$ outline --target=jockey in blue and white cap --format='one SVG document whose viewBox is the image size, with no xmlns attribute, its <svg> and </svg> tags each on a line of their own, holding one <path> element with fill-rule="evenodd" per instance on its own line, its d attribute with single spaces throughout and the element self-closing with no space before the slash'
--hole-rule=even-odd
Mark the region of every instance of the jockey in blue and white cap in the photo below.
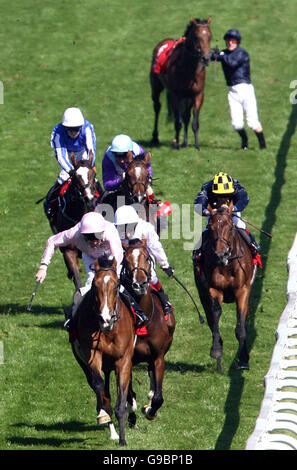
<svg viewBox="0 0 297 470">
<path fill-rule="evenodd" d="M 88 160 L 92 155 L 92 166 L 95 166 L 96 152 L 96 137 L 93 125 L 85 119 L 80 109 L 76 107 L 70 107 L 65 110 L 61 122 L 55 126 L 51 134 L 51 147 L 54 149 L 56 158 L 60 167 L 60 172 L 57 180 L 48 193 L 44 205 L 45 212 L 50 221 L 54 220 L 55 205 L 54 201 L 56 201 L 58 192 L 62 184 L 69 179 L 71 171 L 74 170 L 70 155 L 73 151 L 77 161 Z"/>
<path fill-rule="evenodd" d="M 92 165 L 95 166 L 96 152 L 96 137 L 93 125 L 89 121 L 85 120 L 80 108 L 72 107 L 65 110 L 62 118 L 62 122 L 55 126 L 51 135 L 51 145 L 55 152 L 55 156 L 60 166 L 61 171 L 59 175 L 58 182 L 61 184 L 69 178 L 69 172 L 74 169 L 70 157 L 70 153 L 74 152 L 77 161 L 88 160 L 91 152 L 93 155 Z"/>
</svg>

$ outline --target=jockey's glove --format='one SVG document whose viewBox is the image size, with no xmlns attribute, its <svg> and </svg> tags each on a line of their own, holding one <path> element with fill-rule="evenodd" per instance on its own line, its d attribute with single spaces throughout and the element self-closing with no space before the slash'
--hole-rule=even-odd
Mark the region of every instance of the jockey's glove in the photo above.
<svg viewBox="0 0 297 470">
<path fill-rule="evenodd" d="M 172 277 L 174 273 L 174 269 L 170 266 L 166 267 L 168 268 L 162 268 L 165 273 L 170 277 Z"/>
</svg>

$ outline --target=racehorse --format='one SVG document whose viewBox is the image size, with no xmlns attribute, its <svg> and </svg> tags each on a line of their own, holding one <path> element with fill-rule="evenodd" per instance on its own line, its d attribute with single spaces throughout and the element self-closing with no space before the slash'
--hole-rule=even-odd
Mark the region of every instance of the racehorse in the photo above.
<svg viewBox="0 0 297 470">
<path fill-rule="evenodd" d="M 125 253 L 122 265 L 121 277 L 121 281 L 136 299 L 148 318 L 146 325 L 148 331 L 148 335 L 137 337 L 133 359 L 133 365 L 144 362 L 148 363 L 148 373 L 150 380 L 149 403 L 142 408 L 143 412 L 150 421 L 156 417 L 158 409 L 162 406 L 163 402 L 162 386 L 164 377 L 165 367 L 165 356 L 172 344 L 175 327 L 175 318 L 173 312 L 164 318 L 163 310 L 158 298 L 154 293 L 150 285 L 151 271 L 151 267 L 154 260 L 150 255 L 146 246 L 145 240 L 136 240 L 130 240 L 129 244 L 123 244 Z M 131 425 L 135 425 L 136 421 L 136 415 L 134 414 L 136 397 L 132 387 L 132 378 L 131 380 L 128 401 L 132 409 L 129 414 L 128 419 Z"/>
<path fill-rule="evenodd" d="M 195 139 L 195 148 L 200 149 L 198 136 L 199 126 L 199 115 L 204 99 L 204 91 L 206 74 L 205 67 L 209 65 L 210 57 L 210 43 L 212 35 L 210 30 L 211 16 L 206 20 L 192 19 L 188 25 L 183 38 L 177 41 L 171 38 L 167 38 L 158 43 L 154 49 L 150 74 L 150 80 L 155 117 L 153 135 L 153 144 L 159 145 L 158 130 L 158 120 L 161 107 L 160 98 L 161 93 L 166 87 L 167 91 L 167 100 L 169 116 L 173 111 L 175 123 L 175 137 L 173 141 L 173 145 L 174 149 L 179 149 L 179 135 L 184 123 L 184 136 L 182 146 L 185 147 L 188 145 L 188 128 L 192 109 L 193 115 L 192 127 Z M 154 72 L 158 58 L 164 49 L 170 47 L 171 51 L 166 70 L 161 73 Z"/>
<path fill-rule="evenodd" d="M 74 167 L 74 171 L 72 176 L 62 187 L 59 193 L 58 198 L 59 206 L 56 220 L 54 225 L 50 224 L 53 233 L 61 232 L 70 228 L 77 224 L 85 213 L 94 210 L 97 199 L 99 197 L 98 188 L 99 184 L 96 178 L 96 173 L 94 167 L 92 167 L 92 160 L 93 156 L 91 153 L 88 160 L 77 161 L 73 152 L 70 154 L 71 160 Z M 73 280 L 76 290 L 82 286 L 79 267 L 78 259 L 80 255 L 79 251 L 73 247 L 68 246 L 60 249 L 63 254 L 68 273 L 68 278 Z"/>
<path fill-rule="evenodd" d="M 125 436 L 125 426 L 127 397 L 132 369 L 133 344 L 135 335 L 134 325 L 132 316 L 127 307 L 119 297 L 119 286 L 115 259 L 104 256 L 94 262 L 95 275 L 91 290 L 85 294 L 74 316 L 74 324 L 77 340 L 71 343 L 74 356 L 82 368 L 89 384 L 97 396 L 97 404 L 98 424 L 109 424 L 110 438 L 115 440 L 119 438 L 119 445 L 126 445 Z M 117 382 L 117 400 L 115 410 L 120 429 L 120 436 L 116 431 L 112 419 L 111 398 L 109 388 L 109 380 L 111 370 L 115 370 Z"/>
<path fill-rule="evenodd" d="M 128 166 L 125 172 L 125 178 L 119 188 L 114 191 L 105 191 L 99 201 L 99 204 L 96 209 L 104 215 L 110 222 L 114 222 L 114 212 L 123 205 L 129 205 L 133 204 L 140 217 L 156 225 L 158 234 L 160 234 L 160 224 L 157 217 L 153 217 L 159 208 L 156 204 L 149 204 L 147 197 L 147 190 L 148 186 L 151 182 L 151 178 L 148 169 L 148 167 L 151 156 L 150 152 L 134 157 L 133 156 L 132 152 L 128 152 L 127 160 Z M 112 210 L 109 212 L 108 204 Z"/>
<path fill-rule="evenodd" d="M 209 205 L 208 209 L 210 213 L 208 227 L 209 234 L 203 249 L 201 267 L 194 259 L 194 275 L 196 284 L 212 335 L 213 341 L 210 353 L 211 357 L 217 360 L 217 367 L 220 372 L 223 352 L 223 342 L 219 330 L 219 320 L 222 313 L 222 303 L 236 303 L 237 311 L 237 318 L 235 334 L 239 344 L 237 369 L 249 369 L 249 355 L 247 350 L 246 339 L 247 334 L 246 327 L 247 318 L 249 311 L 249 298 L 257 267 L 253 263 L 251 250 L 242 238 L 233 223 L 232 217 L 233 203 L 226 209 L 221 207 L 215 210 Z"/>
</svg>

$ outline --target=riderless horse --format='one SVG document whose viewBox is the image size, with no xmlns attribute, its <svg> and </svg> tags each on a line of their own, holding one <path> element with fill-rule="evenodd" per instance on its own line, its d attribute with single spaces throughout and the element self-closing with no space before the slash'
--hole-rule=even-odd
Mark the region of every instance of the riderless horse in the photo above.
<svg viewBox="0 0 297 470">
<path fill-rule="evenodd" d="M 119 439 L 119 445 L 126 445 L 125 436 L 125 426 L 127 397 L 132 369 L 133 346 L 135 334 L 134 322 L 131 313 L 119 296 L 119 285 L 115 258 L 109 259 L 103 257 L 94 262 L 95 275 L 91 290 L 85 294 L 74 316 L 74 326 L 77 338 L 72 344 L 73 353 L 84 372 L 90 386 L 95 392 L 97 399 L 97 406 L 98 424 L 109 424 L 110 439 Z M 120 428 L 120 436 L 116 431 L 112 419 L 111 399 L 109 385 L 110 372 L 115 370 L 117 385 L 117 399 L 115 412 Z"/>
<path fill-rule="evenodd" d="M 150 421 L 156 417 L 158 409 L 162 406 L 163 402 L 162 386 L 164 377 L 165 367 L 165 356 L 172 344 L 175 327 L 175 318 L 172 312 L 165 318 L 162 307 L 150 284 L 151 274 L 151 267 L 154 262 L 148 251 L 144 240 L 134 239 L 124 246 L 125 255 L 124 253 L 123 267 L 121 273 L 121 281 L 125 286 L 137 300 L 148 318 L 146 325 L 148 331 L 148 335 L 142 336 L 138 336 L 133 357 L 133 365 L 144 362 L 148 363 L 148 373 L 150 380 L 149 403 L 143 407 L 143 412 Z M 136 396 L 132 388 L 132 379 L 130 389 L 128 400 L 132 408 L 128 418 L 129 421 L 133 426 L 136 422 L 136 416 L 133 410 Z"/>
<path fill-rule="evenodd" d="M 176 40 L 169 38 L 164 39 L 154 48 L 150 76 L 150 80 L 155 116 L 153 135 L 153 144 L 159 145 L 158 128 L 158 123 L 161 106 L 160 99 L 160 95 L 163 90 L 167 88 L 167 101 L 169 113 L 172 110 L 174 114 L 175 126 L 175 137 L 173 141 L 173 148 L 178 150 L 180 146 L 179 137 L 182 126 L 184 123 L 184 136 L 182 146 L 185 147 L 188 145 L 188 127 L 192 109 L 193 113 L 193 118 L 192 127 L 195 139 L 195 148 L 200 149 L 198 133 L 199 129 L 199 114 L 203 103 L 206 73 L 205 67 L 209 65 L 210 59 L 210 43 L 212 35 L 210 29 L 211 17 L 206 20 L 192 19 L 188 25 L 183 38 Z M 162 70 L 157 70 L 156 66 L 160 56 L 167 52 L 167 66 Z"/>
<path fill-rule="evenodd" d="M 217 360 L 218 371 L 221 371 L 221 363 L 223 352 L 223 343 L 219 329 L 219 322 L 222 311 L 222 303 L 236 303 L 237 311 L 237 319 L 235 332 L 239 345 L 237 369 L 249 369 L 249 356 L 246 343 L 247 329 L 247 319 L 249 311 L 249 298 L 257 267 L 254 265 L 250 248 L 240 235 L 233 223 L 232 216 L 233 202 L 229 207 L 214 209 L 208 205 L 208 209 L 210 213 L 208 227 L 209 235 L 203 249 L 202 261 L 198 264 L 194 259 L 194 274 L 196 284 L 212 335 L 212 345 L 209 356 Z"/>
</svg>

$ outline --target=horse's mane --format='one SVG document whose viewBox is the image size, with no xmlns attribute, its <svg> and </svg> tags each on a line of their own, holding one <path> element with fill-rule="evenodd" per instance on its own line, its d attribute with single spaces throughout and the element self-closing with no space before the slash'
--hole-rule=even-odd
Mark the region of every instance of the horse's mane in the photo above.
<svg viewBox="0 0 297 470">
<path fill-rule="evenodd" d="M 109 268 L 113 265 L 114 259 L 113 254 L 112 256 L 111 252 L 105 252 L 104 254 L 99 256 L 97 260 L 101 268 Z"/>
<path fill-rule="evenodd" d="M 132 246 L 134 246 L 142 243 L 142 241 L 138 238 L 133 238 L 135 239 L 130 239 L 129 242 L 129 247 Z"/>
<path fill-rule="evenodd" d="M 184 36 L 187 37 L 195 26 L 192 22 L 193 21 L 190 21 L 187 26 L 185 31 Z M 207 20 L 200 20 L 199 18 L 195 18 L 196 23 L 203 25 L 203 24 L 207 24 Z"/>
</svg>

